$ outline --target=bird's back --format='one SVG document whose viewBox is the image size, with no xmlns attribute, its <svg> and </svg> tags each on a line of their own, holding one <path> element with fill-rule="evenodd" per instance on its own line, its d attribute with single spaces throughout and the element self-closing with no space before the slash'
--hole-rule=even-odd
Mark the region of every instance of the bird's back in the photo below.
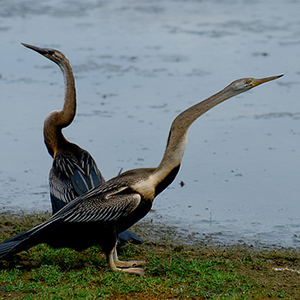
<svg viewBox="0 0 300 300">
<path fill-rule="evenodd" d="M 52 167 L 49 175 L 50 193 L 53 215 L 64 206 L 78 196 L 95 187 L 101 184 L 105 181 L 94 160 L 90 154 L 76 145 L 72 144 L 72 151 L 68 149 L 61 150 L 57 152 L 54 158 Z"/>
</svg>

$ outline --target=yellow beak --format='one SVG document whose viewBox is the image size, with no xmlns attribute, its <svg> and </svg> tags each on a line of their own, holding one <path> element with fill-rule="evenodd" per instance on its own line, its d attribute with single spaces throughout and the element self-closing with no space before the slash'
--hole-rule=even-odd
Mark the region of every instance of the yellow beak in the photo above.
<svg viewBox="0 0 300 300">
<path fill-rule="evenodd" d="M 251 83 L 252 86 L 254 87 L 263 83 L 274 80 L 283 76 L 283 74 L 275 76 L 274 76 L 258 79 L 253 79 L 253 81 Z"/>
</svg>

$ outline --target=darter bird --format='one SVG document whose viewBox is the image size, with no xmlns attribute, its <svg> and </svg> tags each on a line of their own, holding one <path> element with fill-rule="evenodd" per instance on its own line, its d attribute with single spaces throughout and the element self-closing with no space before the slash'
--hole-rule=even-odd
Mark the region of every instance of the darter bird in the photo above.
<svg viewBox="0 0 300 300">
<path fill-rule="evenodd" d="M 105 180 L 90 153 L 77 145 L 68 141 L 62 133 L 62 129 L 70 125 L 74 119 L 76 114 L 76 96 L 75 81 L 71 65 L 66 56 L 61 52 L 55 49 L 41 48 L 23 43 L 24 46 L 35 51 L 57 64 L 60 68 L 63 74 L 65 92 L 63 109 L 59 111 L 52 111 L 45 120 L 44 125 L 44 141 L 49 153 L 53 158 L 53 164 L 49 174 L 50 195 L 53 215 L 57 212 L 64 206 L 83 193 L 105 182 Z M 137 235 L 127 230 L 119 234 L 118 239 L 118 244 L 123 245 L 129 242 L 136 244 L 142 243 L 142 241 Z"/>
<path fill-rule="evenodd" d="M 26 250 L 40 243 L 46 243 L 52 247 L 69 247 L 79 251 L 94 245 L 100 245 L 105 253 L 108 266 L 111 270 L 117 270 L 129 273 L 143 274 L 145 269 L 137 267 L 139 261 L 120 262 L 114 255 L 117 242 L 117 234 L 127 229 L 144 217 L 150 210 L 155 197 L 171 184 L 178 172 L 187 143 L 187 133 L 191 124 L 203 114 L 220 103 L 236 95 L 247 91 L 265 82 L 277 79 L 283 75 L 279 75 L 260 79 L 246 78 L 236 80 L 219 92 L 199 103 L 192 106 L 181 113 L 176 117 L 171 126 L 164 155 L 158 166 L 153 168 L 144 168 L 129 170 L 111 179 L 76 198 L 64 207 L 47 221 L 0 244 L 0 257 L 8 259 L 11 254 Z"/>
</svg>

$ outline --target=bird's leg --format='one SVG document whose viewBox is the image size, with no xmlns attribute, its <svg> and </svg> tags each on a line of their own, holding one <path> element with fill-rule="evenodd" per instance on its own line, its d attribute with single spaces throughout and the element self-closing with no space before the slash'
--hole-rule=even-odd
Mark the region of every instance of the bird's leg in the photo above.
<svg viewBox="0 0 300 300">
<path fill-rule="evenodd" d="M 147 262 L 143 260 L 139 261 L 140 260 L 125 261 L 121 261 L 118 259 L 117 250 L 117 243 L 115 247 L 114 246 L 113 257 L 114 261 L 116 266 L 120 268 L 127 268 L 134 267 L 140 265 L 145 265 Z"/>
<path fill-rule="evenodd" d="M 130 267 L 134 265 L 133 264 L 125 265 L 127 266 L 120 267 L 118 263 L 121 262 L 117 260 L 116 263 L 114 259 L 116 257 L 117 259 L 116 244 L 115 246 L 107 255 L 106 253 L 108 267 L 113 271 L 118 271 L 135 274 L 139 275 L 143 275 L 144 273 L 144 269 L 140 268 Z M 127 262 L 123 262 L 121 263 L 125 263 Z"/>
</svg>

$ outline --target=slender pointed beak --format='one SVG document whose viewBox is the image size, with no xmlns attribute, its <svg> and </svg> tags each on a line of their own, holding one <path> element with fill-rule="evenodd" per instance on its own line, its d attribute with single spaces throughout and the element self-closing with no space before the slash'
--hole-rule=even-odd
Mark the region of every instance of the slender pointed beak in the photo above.
<svg viewBox="0 0 300 300">
<path fill-rule="evenodd" d="M 24 46 L 39 53 L 39 54 L 44 55 L 48 54 L 51 55 L 50 51 L 48 50 L 50 49 L 45 48 L 41 48 L 27 44 L 24 43 L 20 43 Z"/>
<path fill-rule="evenodd" d="M 258 79 L 253 79 L 253 81 L 251 83 L 252 86 L 254 87 L 263 83 L 277 79 L 283 76 L 283 74 L 275 76 L 274 76 Z"/>
</svg>

